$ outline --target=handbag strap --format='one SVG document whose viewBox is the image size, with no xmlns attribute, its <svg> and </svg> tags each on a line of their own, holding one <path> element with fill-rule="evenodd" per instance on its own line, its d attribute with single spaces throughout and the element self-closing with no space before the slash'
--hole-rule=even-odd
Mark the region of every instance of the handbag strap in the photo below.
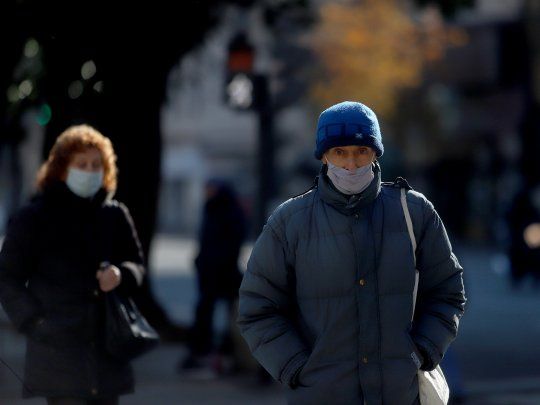
<svg viewBox="0 0 540 405">
<path fill-rule="evenodd" d="M 413 304 L 412 319 L 414 316 L 415 308 L 418 289 L 419 277 L 419 273 L 416 267 L 416 253 L 417 245 L 415 237 L 411 218 L 407 203 L 406 196 L 407 191 L 405 188 L 401 188 L 401 198 L 400 198 L 403 211 L 409 235 L 412 247 L 413 247 L 413 255 L 415 267 L 415 283 L 413 291 Z"/>
</svg>

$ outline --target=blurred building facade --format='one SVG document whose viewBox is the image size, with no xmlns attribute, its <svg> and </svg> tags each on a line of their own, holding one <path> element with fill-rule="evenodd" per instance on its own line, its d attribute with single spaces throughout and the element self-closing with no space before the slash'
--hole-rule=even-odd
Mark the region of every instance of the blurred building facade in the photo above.
<svg viewBox="0 0 540 405">
<path fill-rule="evenodd" d="M 437 145 L 438 150 L 432 152 L 429 159 L 420 164 L 427 175 L 429 194 L 450 225 L 451 230 L 460 236 L 473 240 L 486 241 L 493 240 L 503 243 L 506 236 L 504 213 L 523 182 L 523 161 L 527 152 L 523 146 L 524 136 L 522 126 L 527 107 L 528 86 L 526 76 L 530 56 L 525 46 L 525 29 L 526 2 L 519 0 L 509 0 L 498 2 L 478 0 L 473 9 L 464 10 L 457 15 L 454 23 L 466 31 L 468 39 L 466 46 L 449 49 L 444 60 L 430 70 L 424 86 L 425 94 L 440 132 L 440 141 Z"/>
<path fill-rule="evenodd" d="M 443 59 L 430 65 L 426 70 L 422 84 L 416 89 L 404 92 L 398 111 L 388 130 L 396 144 L 390 144 L 388 158 L 391 168 L 398 171 L 391 176 L 404 173 L 414 186 L 429 195 L 448 225 L 451 236 L 504 245 L 508 238 L 504 215 L 529 172 L 535 172 L 534 168 L 526 168 L 524 164 L 538 149 L 538 145 L 528 141 L 523 127 L 530 101 L 529 93 L 532 85 L 528 79 L 531 62 L 535 60 L 534 51 L 529 44 L 536 35 L 527 26 L 538 26 L 538 20 L 532 17 L 533 2 L 520 0 L 508 0 L 497 2 L 486 0 L 476 0 L 472 8 L 462 9 L 447 23 L 462 30 L 467 39 L 463 45 L 448 48 Z"/>
<path fill-rule="evenodd" d="M 208 178 L 219 177 L 230 180 L 238 191 L 248 215 L 254 214 L 257 183 L 257 147 L 259 134 L 257 114 L 254 110 L 239 111 L 226 104 L 224 96 L 225 70 L 228 44 L 238 31 L 246 30 L 256 49 L 255 72 L 269 75 L 271 96 L 275 95 L 273 77 L 276 62 L 272 54 L 276 40 L 266 27 L 260 11 L 256 6 L 247 12 L 231 6 L 223 17 L 220 25 L 207 38 L 203 45 L 186 56 L 170 74 L 168 101 L 162 112 L 163 141 L 162 180 L 160 203 L 159 229 L 163 232 L 180 233 L 193 233 L 198 227 L 202 208 L 204 183 Z M 276 135 L 276 181 L 283 184 L 279 191 L 288 195 L 309 187 L 311 181 L 298 170 L 299 162 L 312 159 L 311 152 L 314 121 L 306 104 L 297 104 L 279 110 L 275 118 L 274 130 Z M 279 203 L 281 196 L 271 202 L 271 209 Z M 284 176 L 288 181 L 280 182 Z"/>
<path fill-rule="evenodd" d="M 461 10 L 449 23 L 464 29 L 468 39 L 466 45 L 449 49 L 443 60 L 428 68 L 422 85 L 404 95 L 400 110 L 393 122 L 383 126 L 388 130 L 388 153 L 382 158 L 387 181 L 398 175 L 406 175 L 416 187 L 430 196 L 455 235 L 481 240 L 500 238 L 503 233 L 502 214 L 520 185 L 520 160 L 522 156 L 522 134 L 520 129 L 526 104 L 523 71 L 527 55 L 520 45 L 526 4 L 525 0 L 507 0 L 498 2 L 477 0 L 473 8 Z M 258 50 L 257 69 L 271 73 L 278 61 L 273 54 L 277 43 L 275 36 L 267 30 L 255 8 L 248 14 L 242 15 L 232 8 L 203 46 L 186 57 L 170 77 L 169 100 L 163 111 L 164 151 L 162 169 L 163 181 L 160 210 L 160 229 L 172 232 L 190 232 L 196 228 L 200 210 L 204 180 L 215 175 L 231 178 L 244 197 L 247 208 L 252 206 L 257 182 L 256 167 L 257 124 L 255 113 L 234 111 L 224 103 L 222 92 L 227 43 L 239 28 L 247 28 Z M 276 173 L 280 186 L 276 203 L 309 187 L 310 179 L 319 164 L 312 158 L 313 133 L 317 112 L 310 109 L 309 100 L 304 99 L 283 110 L 276 119 L 278 160 Z M 302 177 L 302 165 L 307 166 L 306 175 Z"/>
</svg>

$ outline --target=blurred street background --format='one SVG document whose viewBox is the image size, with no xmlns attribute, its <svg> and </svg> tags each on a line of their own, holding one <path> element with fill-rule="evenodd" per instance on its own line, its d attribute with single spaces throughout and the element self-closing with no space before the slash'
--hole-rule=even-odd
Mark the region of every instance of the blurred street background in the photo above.
<svg viewBox="0 0 540 405">
<path fill-rule="evenodd" d="M 235 186 L 250 229 L 240 262 L 242 269 L 265 219 L 279 203 L 310 188 L 321 164 L 313 157 L 316 121 L 321 110 L 343 100 L 362 101 L 379 115 L 385 149 L 381 162 L 383 180 L 391 181 L 400 175 L 432 201 L 443 220 L 464 269 L 468 305 L 458 338 L 442 364 L 458 404 L 540 404 L 540 187 L 540 2 L 535 0 L 205 0 L 187 0 L 178 5 L 163 0 L 122 5 L 99 0 L 84 2 L 5 0 L 0 6 L 4 22 L 0 29 L 0 240 L 10 216 L 32 196 L 35 173 L 57 136 L 70 124 L 90 123 L 111 139 L 118 155 L 119 185 L 116 198 L 126 204 L 132 213 L 149 264 L 141 309 L 165 339 L 159 348 L 135 361 L 137 392 L 122 399 L 124 404 L 284 404 L 281 387 L 265 380 L 257 370 L 194 379 L 177 372 L 178 363 L 187 351 L 178 333 L 192 322 L 197 295 L 194 264 L 208 178 L 223 178 Z M 0 310 L 0 356 L 17 374 L 22 375 L 24 344 Z M 42 404 L 41 400 L 20 400 L 21 383 L 0 363 L 0 404 Z M 226 309 L 218 306 L 214 323 L 218 331 L 227 328 Z"/>
</svg>

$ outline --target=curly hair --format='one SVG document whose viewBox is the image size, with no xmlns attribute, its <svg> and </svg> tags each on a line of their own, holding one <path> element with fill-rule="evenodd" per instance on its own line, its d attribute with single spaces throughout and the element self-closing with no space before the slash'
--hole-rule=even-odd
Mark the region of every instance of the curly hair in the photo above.
<svg viewBox="0 0 540 405">
<path fill-rule="evenodd" d="M 117 167 L 116 162 L 117 158 L 110 140 L 93 127 L 84 124 L 69 127 L 57 138 L 49 154 L 48 158 L 42 165 L 37 173 L 36 182 L 37 189 L 43 191 L 47 186 L 64 178 L 68 167 L 74 154 L 84 152 L 90 148 L 96 148 L 100 153 L 102 158 L 104 174 L 103 181 L 103 188 L 108 192 L 115 192 L 117 184 Z"/>
</svg>

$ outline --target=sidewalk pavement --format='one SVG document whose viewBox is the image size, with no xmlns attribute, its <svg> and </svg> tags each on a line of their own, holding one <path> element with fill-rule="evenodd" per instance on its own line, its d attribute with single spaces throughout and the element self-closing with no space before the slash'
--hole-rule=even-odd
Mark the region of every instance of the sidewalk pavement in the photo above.
<svg viewBox="0 0 540 405">
<path fill-rule="evenodd" d="M 136 377 L 136 392 L 130 395 L 122 396 L 120 401 L 121 405 L 174 405 L 178 404 L 187 405 L 216 404 L 230 405 L 238 404 L 285 405 L 281 389 L 275 382 L 265 386 L 258 384 L 255 377 L 249 375 L 233 376 L 216 379 L 191 379 L 180 375 L 175 372 L 176 363 L 184 351 L 177 345 L 164 344 L 155 350 L 138 359 L 133 363 Z M 0 375 L 0 405 L 45 405 L 45 399 L 37 398 L 26 400 L 20 398 L 21 384 L 8 370 L 1 370 Z M 22 358 L 23 352 L 20 338 L 10 335 L 10 349 L 17 345 L 17 353 L 12 352 L 4 356 L 12 368 L 20 375 L 22 374 Z"/>
<path fill-rule="evenodd" d="M 466 271 L 466 284 L 470 300 L 467 312 L 462 322 L 460 334 L 454 346 L 463 387 L 470 397 L 466 404 L 475 405 L 515 405 L 540 404 L 540 344 L 540 293 L 528 291 L 518 292 L 510 290 L 503 269 L 504 259 L 487 249 L 460 245 L 456 250 Z M 254 374 L 196 381 L 176 373 L 176 364 L 186 351 L 182 345 L 164 344 L 134 362 L 137 384 L 135 394 L 122 397 L 121 405 L 172 404 L 244 404 L 285 405 L 282 387 L 275 383 L 264 386 L 259 385 Z M 191 266 L 196 248 L 195 242 L 189 239 L 159 235 L 155 241 L 154 249 L 150 258 L 154 292 L 174 320 L 185 324 L 191 322 L 196 295 L 195 283 Z M 0 405 L 45 404 L 42 399 L 20 400 L 20 382 L 4 367 L 0 367 Z M 24 350 L 22 338 L 8 329 L 0 334 L 0 355 L 21 375 Z M 224 328 L 225 308 L 217 308 L 216 328 Z M 244 249 L 242 263 L 249 256 L 249 246 Z M 451 371 L 448 367 L 448 378 Z"/>
</svg>

